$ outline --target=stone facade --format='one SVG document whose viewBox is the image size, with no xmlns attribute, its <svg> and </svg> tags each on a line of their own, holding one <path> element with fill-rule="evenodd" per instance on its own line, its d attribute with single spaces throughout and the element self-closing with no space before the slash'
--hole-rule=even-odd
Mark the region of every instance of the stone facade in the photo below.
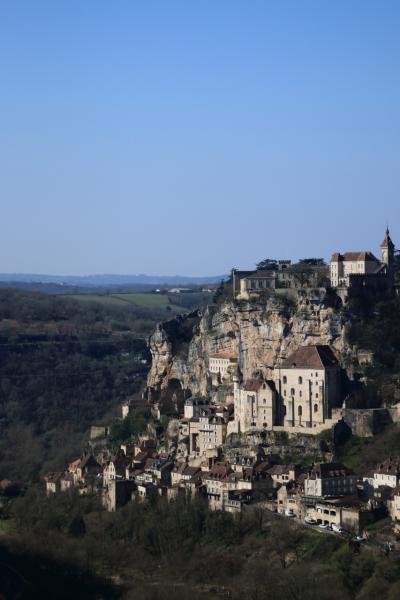
<svg viewBox="0 0 400 600">
<path fill-rule="evenodd" d="M 229 429 L 229 433 L 239 433 L 254 430 L 271 429 L 276 422 L 276 395 L 274 383 L 268 380 L 254 379 L 247 380 L 240 385 L 238 376 L 234 376 L 234 420 Z"/>
<path fill-rule="evenodd" d="M 285 431 L 294 430 L 315 433 L 332 426 L 332 411 L 341 405 L 342 400 L 341 383 L 342 374 L 337 358 L 328 346 L 302 346 L 279 365 L 272 370 L 272 380 L 258 379 L 250 379 L 240 384 L 238 376 L 234 376 L 234 421 L 229 426 L 229 433 L 238 433 L 253 430 L 272 430 L 279 428 Z"/>
<path fill-rule="evenodd" d="M 394 283 L 394 274 L 393 270 L 394 262 L 394 245 L 390 237 L 389 231 L 387 228 L 384 239 L 380 247 L 381 251 L 381 258 L 380 262 L 371 252 L 347 252 L 343 254 L 337 253 L 333 254 L 330 264 L 330 276 L 331 286 L 335 288 L 365 287 L 379 289 L 389 289 L 393 287 Z"/>
<path fill-rule="evenodd" d="M 304 495 L 311 498 L 321 498 L 327 496 L 347 496 L 356 494 L 357 490 L 357 478 L 349 469 L 340 463 L 319 463 L 308 472 L 304 482 Z"/>
<path fill-rule="evenodd" d="M 178 384 L 182 395 L 207 397 L 212 389 L 209 372 L 209 357 L 224 351 L 238 357 L 238 367 L 244 381 L 254 378 L 256 372 L 266 379 L 271 380 L 273 369 L 300 346 L 314 344 L 330 345 L 337 355 L 345 348 L 345 317 L 329 307 L 321 300 L 313 302 L 306 299 L 289 309 L 272 300 L 264 304 L 255 302 L 238 305 L 232 302 L 217 306 L 208 306 L 196 319 L 187 317 L 159 324 L 150 339 L 150 348 L 153 359 L 147 382 L 149 396 L 154 403 L 159 401 L 162 410 L 162 398 L 174 393 Z M 193 327 L 193 332 L 183 351 L 179 345 L 186 335 L 189 327 Z M 184 325 L 185 333 L 179 330 Z"/>
<path fill-rule="evenodd" d="M 279 400 L 280 413 L 277 420 L 286 428 L 297 427 L 311 430 L 318 428 L 332 418 L 332 409 L 341 405 L 342 398 L 341 385 L 341 370 L 337 358 L 327 345 L 301 347 L 291 355 L 279 366 L 274 371 L 274 378 Z"/>
<path fill-rule="evenodd" d="M 215 382 L 221 382 L 227 379 L 230 380 L 235 369 L 237 365 L 237 357 L 233 356 L 226 352 L 222 352 L 220 353 L 211 355 L 209 359 L 209 372 Z"/>
</svg>

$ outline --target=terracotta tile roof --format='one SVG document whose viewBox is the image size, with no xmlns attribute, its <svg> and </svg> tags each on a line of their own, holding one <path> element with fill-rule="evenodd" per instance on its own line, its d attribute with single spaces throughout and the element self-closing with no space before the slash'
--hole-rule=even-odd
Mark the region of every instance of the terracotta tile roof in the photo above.
<svg viewBox="0 0 400 600">
<path fill-rule="evenodd" d="M 267 461 L 262 461 L 254 467 L 254 471 L 257 473 L 269 472 L 270 468 L 270 463 Z"/>
<path fill-rule="evenodd" d="M 133 462 L 135 463 L 139 463 L 143 462 L 147 459 L 148 455 L 148 453 L 143 451 L 138 452 L 134 458 L 133 456 Z"/>
<path fill-rule="evenodd" d="M 232 469 L 229 463 L 218 462 L 220 463 L 215 463 L 207 474 L 206 478 L 217 479 L 222 479 L 231 474 L 232 473 Z"/>
<path fill-rule="evenodd" d="M 79 458 L 69 464 L 68 469 L 68 471 L 73 472 L 75 472 L 80 465 L 81 461 L 81 459 Z"/>
<path fill-rule="evenodd" d="M 370 261 L 379 263 L 378 259 L 369 251 L 364 252 L 347 252 L 342 254 L 340 253 L 334 253 L 331 258 L 332 262 L 342 261 L 346 262 L 361 261 Z"/>
<path fill-rule="evenodd" d="M 288 465 L 279 464 L 275 465 L 268 470 L 269 475 L 276 475 L 289 474 L 289 471 L 296 471 L 296 466 L 292 464 Z"/>
<path fill-rule="evenodd" d="M 294 368 L 317 369 L 338 365 L 338 361 L 335 355 L 329 346 L 323 345 L 316 345 L 314 346 L 303 346 L 299 348 L 283 361 L 281 365 L 282 368 Z"/>
</svg>

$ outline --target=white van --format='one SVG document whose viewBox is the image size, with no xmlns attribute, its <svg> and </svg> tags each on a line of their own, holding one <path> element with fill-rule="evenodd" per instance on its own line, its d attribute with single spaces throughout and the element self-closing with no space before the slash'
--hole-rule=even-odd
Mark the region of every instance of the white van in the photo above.
<svg viewBox="0 0 400 600">
<path fill-rule="evenodd" d="M 333 531 L 337 533 L 343 533 L 343 528 L 340 526 L 336 524 L 332 523 L 332 525 L 331 526 Z"/>
</svg>

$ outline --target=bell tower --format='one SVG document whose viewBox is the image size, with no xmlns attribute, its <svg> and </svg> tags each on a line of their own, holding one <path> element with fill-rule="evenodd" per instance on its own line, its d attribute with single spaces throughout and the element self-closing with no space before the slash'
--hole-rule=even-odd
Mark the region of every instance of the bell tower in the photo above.
<svg viewBox="0 0 400 600">
<path fill-rule="evenodd" d="M 383 241 L 380 246 L 381 250 L 381 262 L 387 266 L 390 270 L 393 266 L 394 260 L 394 245 L 390 237 L 389 230 L 390 229 L 386 228 L 385 236 Z"/>
</svg>

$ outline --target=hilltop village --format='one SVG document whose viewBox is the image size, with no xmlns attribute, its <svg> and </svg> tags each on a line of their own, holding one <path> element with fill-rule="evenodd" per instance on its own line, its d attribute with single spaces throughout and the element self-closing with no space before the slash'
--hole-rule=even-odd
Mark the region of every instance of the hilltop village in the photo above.
<svg viewBox="0 0 400 600">
<path fill-rule="evenodd" d="M 395 247 L 386 229 L 379 259 L 370 251 L 334 253 L 329 266 L 317 259 L 304 263 L 302 269 L 286 260 L 267 262 L 255 272 L 232 270 L 229 293 L 219 305 L 160 324 L 149 341 L 152 359 L 147 388 L 140 402 L 152 412 L 146 431 L 114 447 L 107 443 L 108 428 L 93 426 L 88 447 L 83 455 L 70 463 L 64 472 L 46 474 L 45 481 L 48 494 L 76 486 L 81 493 L 99 493 L 107 510 L 114 511 L 128 502 L 150 502 L 161 495 L 170 501 L 181 495 L 202 495 L 211 509 L 237 513 L 258 508 L 324 530 L 350 536 L 360 542 L 367 526 L 387 515 L 391 517 L 394 531 L 400 531 L 400 457 L 388 456 L 368 472 L 357 473 L 337 459 L 335 451 L 337 441 L 352 435 L 371 437 L 384 422 L 399 423 L 400 407 L 394 402 L 389 406 L 362 406 L 357 399 L 363 383 L 354 368 L 354 360 L 359 365 L 371 364 L 373 356 L 369 349 L 349 347 L 346 341 L 346 322 L 341 310 L 354 294 L 377 295 L 383 301 L 395 296 Z M 137 405 L 137 400 L 121 406 L 121 421 L 129 419 Z"/>
</svg>

